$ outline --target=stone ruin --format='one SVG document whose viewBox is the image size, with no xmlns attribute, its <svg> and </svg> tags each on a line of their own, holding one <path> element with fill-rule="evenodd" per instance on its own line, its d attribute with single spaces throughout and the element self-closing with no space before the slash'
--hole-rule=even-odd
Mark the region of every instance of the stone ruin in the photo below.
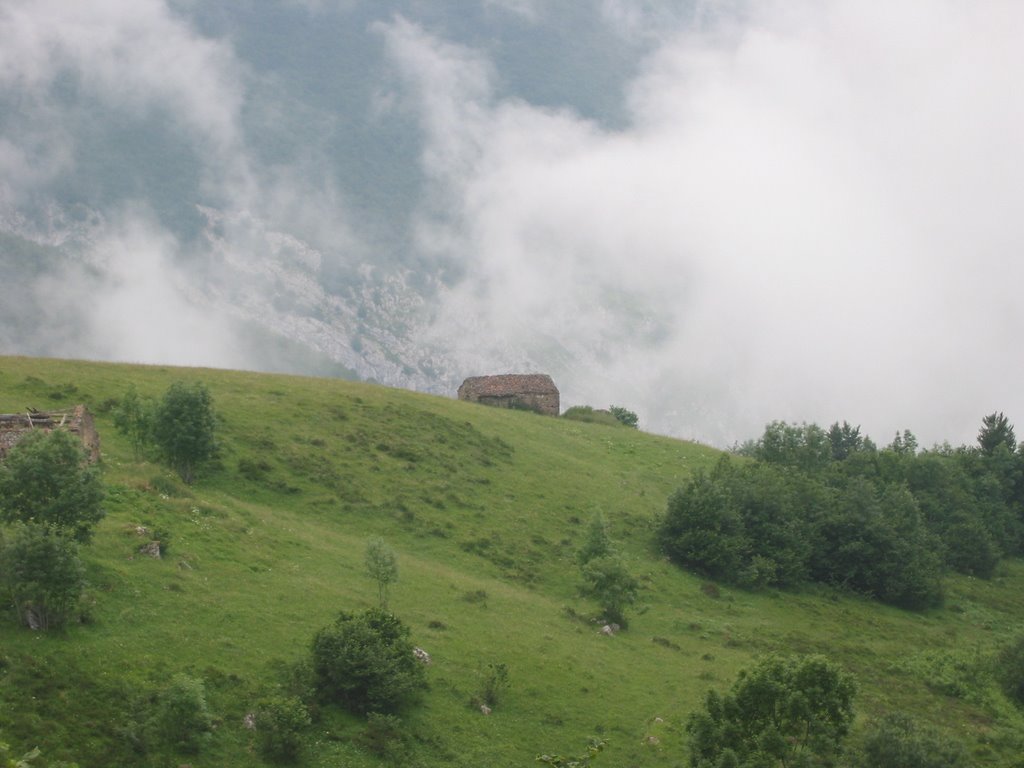
<svg viewBox="0 0 1024 768">
<path fill-rule="evenodd" d="M 63 429 L 79 437 L 89 462 L 94 463 L 100 459 L 100 442 L 91 413 L 84 405 L 78 405 L 69 410 L 39 411 L 32 409 L 20 414 L 0 414 L 0 461 L 4 460 L 12 447 L 28 434 L 35 430 L 51 431 L 55 429 Z"/>
<path fill-rule="evenodd" d="M 530 410 L 545 415 L 556 416 L 560 415 L 560 394 L 551 377 L 545 374 L 505 374 L 500 375 L 468 377 L 458 389 L 458 399 L 496 407 Z"/>
</svg>

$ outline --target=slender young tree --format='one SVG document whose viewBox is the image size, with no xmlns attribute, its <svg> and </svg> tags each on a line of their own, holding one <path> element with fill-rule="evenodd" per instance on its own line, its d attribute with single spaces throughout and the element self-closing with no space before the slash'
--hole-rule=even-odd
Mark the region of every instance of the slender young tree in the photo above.
<svg viewBox="0 0 1024 768">
<path fill-rule="evenodd" d="M 387 610 L 390 585 L 398 579 L 397 555 L 386 543 L 383 538 L 377 537 L 370 540 L 367 544 L 365 556 L 365 561 L 368 575 L 376 581 L 378 588 L 379 603 L 381 610 Z"/>
</svg>

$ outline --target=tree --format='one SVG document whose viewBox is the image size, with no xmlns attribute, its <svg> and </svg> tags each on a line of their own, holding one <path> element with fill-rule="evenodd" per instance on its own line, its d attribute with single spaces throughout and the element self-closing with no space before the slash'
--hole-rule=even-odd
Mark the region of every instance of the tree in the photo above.
<svg viewBox="0 0 1024 768">
<path fill-rule="evenodd" d="M 63 626 L 73 615 L 79 603 L 84 586 L 84 569 L 78 557 L 77 542 L 57 530 L 37 523 L 17 523 L 9 535 L 0 539 L 0 579 L 7 591 L 15 608 L 19 622 L 34 629 L 46 630 Z"/>
<path fill-rule="evenodd" d="M 137 460 L 141 457 L 147 445 L 152 441 L 154 413 L 154 404 L 151 399 L 142 400 L 134 384 L 132 384 L 113 412 L 114 424 L 116 429 L 121 433 L 127 436 L 132 446 L 134 455 Z"/>
<path fill-rule="evenodd" d="M 66 431 L 57 430 L 47 433 L 37 429 L 16 444 L 0 468 L 0 519 L 8 523 L 16 521 L 49 526 L 83 543 L 91 538 L 93 527 L 105 514 L 101 506 L 104 494 L 98 473 L 94 467 L 86 464 L 84 451 L 75 437 Z"/>
<path fill-rule="evenodd" d="M 827 433 L 828 438 L 831 445 L 833 460 L 843 461 L 852 454 L 865 449 L 865 439 L 860 435 L 860 426 L 854 427 L 844 420 L 841 426 L 838 422 L 832 424 Z"/>
<path fill-rule="evenodd" d="M 854 679 L 822 655 L 762 658 L 751 670 L 742 672 L 727 695 L 709 691 L 703 710 L 691 714 L 686 727 L 690 737 L 690 767 L 695 768 L 755 768 L 822 764 L 840 752 L 842 740 L 848 732 L 854 716 L 853 701 L 856 690 Z"/>
<path fill-rule="evenodd" d="M 379 606 L 383 611 L 387 609 L 389 585 L 398 579 L 397 557 L 393 550 L 387 545 L 383 538 L 377 537 L 372 539 L 366 544 L 365 561 L 368 575 L 375 580 L 378 586 Z"/>
<path fill-rule="evenodd" d="M 977 441 L 982 452 L 987 455 L 993 454 L 998 446 L 1005 446 L 1011 455 L 1017 448 L 1013 426 L 1009 422 L 1007 418 L 1002 412 L 988 414 L 982 420 L 982 426 L 977 437 Z"/>
<path fill-rule="evenodd" d="M 213 457 L 216 450 L 215 435 L 216 421 L 210 392 L 204 384 L 196 382 L 190 384 L 178 381 L 171 385 L 156 408 L 153 419 L 153 439 L 162 456 L 187 484 L 192 484 L 198 466 Z"/>
<path fill-rule="evenodd" d="M 756 458 L 769 463 L 795 467 L 808 472 L 816 472 L 827 467 L 833 459 L 833 445 L 827 433 L 817 424 L 789 424 L 783 421 L 775 421 L 766 426 L 763 437 L 758 441 L 755 452 Z"/>
<path fill-rule="evenodd" d="M 593 558 L 581 567 L 584 584 L 584 592 L 594 598 L 601 607 L 603 618 L 606 622 L 616 623 L 625 628 L 628 622 L 624 611 L 636 602 L 640 586 L 639 582 L 629 571 L 622 557 L 614 554 Z"/>
<path fill-rule="evenodd" d="M 613 405 L 609 407 L 609 412 L 621 423 L 626 426 L 636 429 L 638 428 L 638 417 L 636 413 L 623 407 Z"/>
<path fill-rule="evenodd" d="M 412 700 L 425 685 L 424 667 L 414 655 L 408 629 L 395 615 L 380 609 L 369 609 L 361 614 L 341 613 L 334 624 L 320 630 L 314 638 L 312 652 L 314 687 L 323 700 L 337 703 L 356 713 L 391 713 Z"/>
</svg>

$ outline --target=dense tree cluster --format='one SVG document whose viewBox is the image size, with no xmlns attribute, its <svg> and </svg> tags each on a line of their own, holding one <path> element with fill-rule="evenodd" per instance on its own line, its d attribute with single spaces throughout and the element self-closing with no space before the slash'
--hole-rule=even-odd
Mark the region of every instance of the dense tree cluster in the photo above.
<svg viewBox="0 0 1024 768">
<path fill-rule="evenodd" d="M 671 497 L 658 534 L 663 549 L 675 562 L 726 582 L 747 586 L 789 586 L 808 580 L 838 585 L 908 609 L 928 607 L 942 600 L 941 578 L 946 568 L 988 579 L 1002 557 L 1020 554 L 1024 540 L 1024 454 L 1013 445 L 1014 429 L 1001 413 L 985 417 L 976 447 L 942 447 L 919 452 L 912 432 L 901 432 L 882 450 L 845 421 L 826 430 L 814 424 L 771 423 L 760 440 L 743 445 L 737 452 L 755 461 L 725 459 L 708 474 L 699 474 Z"/>
</svg>

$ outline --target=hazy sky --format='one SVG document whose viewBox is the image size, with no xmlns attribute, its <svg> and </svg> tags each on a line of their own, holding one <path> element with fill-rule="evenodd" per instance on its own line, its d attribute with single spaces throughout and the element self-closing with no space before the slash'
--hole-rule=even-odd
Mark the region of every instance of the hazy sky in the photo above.
<svg viewBox="0 0 1024 768">
<path fill-rule="evenodd" d="M 624 405 L 639 412 L 643 428 L 724 444 L 758 435 L 768 420 L 852 421 L 884 445 L 897 429 L 911 428 L 923 442 L 972 442 L 983 414 L 1002 409 L 1024 429 L 1024 359 L 1016 350 L 1024 324 L 1021 306 L 1024 182 L 1023 4 L 1016 2 L 801 0 L 680 4 L 593 0 L 593 11 L 635 62 L 619 81 L 608 81 L 619 115 L 605 120 L 567 97 L 564 104 L 535 104 L 502 67 L 508 53 L 412 12 L 358 17 L 375 57 L 362 82 L 371 96 L 358 120 L 382 130 L 402 120 L 416 131 L 407 172 L 414 203 L 393 224 L 408 244 L 407 270 L 446 266 L 446 280 L 430 286 L 406 341 L 445 376 L 433 385 L 418 377 L 408 385 L 443 390 L 459 377 L 519 367 L 550 371 L 563 391 L 563 404 Z M 376 232 L 353 203 L 359 181 L 328 173 L 332 149 L 325 139 L 273 161 L 255 147 L 249 121 L 284 125 L 295 113 L 273 71 L 245 59 L 233 34 L 211 34 L 189 19 L 194 2 L 0 0 L 0 90 L 19 95 L 20 114 L 0 120 L 0 209 L 11 211 L 80 159 L 74 124 L 66 125 L 53 92 L 60 72 L 75 72 L 87 98 L 133 120 L 156 114 L 195 147 L 205 201 L 316 244 L 330 264 L 384 269 Z M 155 349 L 167 361 L 239 365 L 224 327 L 233 307 L 203 304 L 182 265 L 223 258 L 176 239 L 141 200 L 104 213 L 91 242 L 118 286 L 94 321 L 103 356 L 137 360 Z M 488 22 L 527 31 L 553 23 L 557 3 L 538 0 L 480 0 Z M 335 19 L 368 7 L 357 0 L 295 0 L 292 12 Z M 244 253 L 250 231 L 238 226 L 226 233 L 222 247 Z M 126 329 L 122 316 L 145 308 L 150 322 Z M 197 326 L 209 329 L 200 345 L 188 342 Z M 353 115 L 316 117 L 337 127 Z M 582 79 L 581 91 L 604 86 Z"/>
</svg>

